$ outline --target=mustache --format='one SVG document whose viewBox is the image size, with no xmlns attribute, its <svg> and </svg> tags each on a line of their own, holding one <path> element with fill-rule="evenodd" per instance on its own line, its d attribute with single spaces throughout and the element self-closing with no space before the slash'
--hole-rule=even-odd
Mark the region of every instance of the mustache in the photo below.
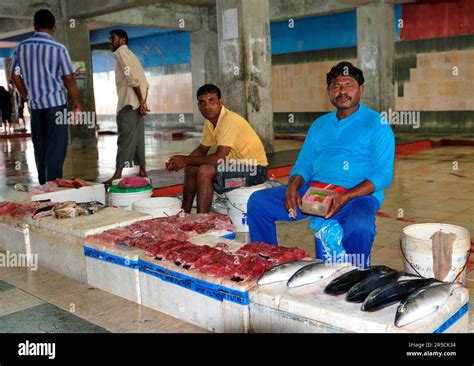
<svg viewBox="0 0 474 366">
<path fill-rule="evenodd" d="M 344 98 L 349 99 L 347 100 L 351 100 L 353 99 L 346 94 L 341 94 L 340 96 L 336 97 L 336 101 L 341 99 Z"/>
</svg>

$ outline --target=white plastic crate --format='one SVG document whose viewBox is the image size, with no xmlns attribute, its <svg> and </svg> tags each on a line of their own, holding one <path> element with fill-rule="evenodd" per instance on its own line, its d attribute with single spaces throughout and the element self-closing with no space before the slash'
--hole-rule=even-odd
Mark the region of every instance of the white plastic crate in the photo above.
<svg viewBox="0 0 474 366">
<path fill-rule="evenodd" d="M 17 221 L 4 216 L 0 218 L 0 249 L 13 253 L 24 254 L 30 254 L 31 252 L 29 240 L 29 225 L 22 221 Z"/>
<path fill-rule="evenodd" d="M 122 245 L 118 246 L 109 246 L 87 241 L 84 249 L 84 253 L 86 261 L 87 279 L 87 283 L 95 287 L 137 303 L 141 304 L 139 266 L 139 256 L 143 251 Z"/>
<path fill-rule="evenodd" d="M 105 186 L 101 183 L 92 182 L 88 182 L 89 186 L 78 188 L 68 188 L 58 187 L 56 191 L 39 194 L 31 194 L 27 192 L 20 192 L 12 189 L 0 195 L 1 200 L 17 202 L 28 201 L 36 201 L 51 200 L 51 202 L 55 202 L 74 201 L 78 203 L 93 201 L 97 201 L 106 204 Z"/>
<path fill-rule="evenodd" d="M 468 326 L 469 295 L 467 289 L 463 288 L 456 289 L 446 305 L 435 313 L 409 325 L 399 328 L 394 325 L 397 303 L 385 308 L 371 313 L 360 311 L 361 304 L 345 302 L 345 294 L 334 296 L 324 294 L 323 290 L 330 281 L 344 272 L 354 269 L 350 267 L 341 271 L 336 275 L 312 284 L 294 288 L 288 288 L 284 282 L 276 283 L 255 287 L 249 291 L 250 305 L 250 327 L 252 332 L 263 333 L 323 333 L 346 332 L 369 333 L 414 333 L 453 332 L 458 333 L 467 332 Z"/>
<path fill-rule="evenodd" d="M 254 282 L 244 283 L 236 283 L 229 280 L 222 280 L 202 275 L 196 270 L 185 270 L 165 260 L 161 261 L 155 260 L 143 254 L 140 258 L 140 286 L 142 305 L 149 307 L 200 327 L 220 333 L 248 333 L 249 327 L 248 289 L 256 284 Z"/>
</svg>

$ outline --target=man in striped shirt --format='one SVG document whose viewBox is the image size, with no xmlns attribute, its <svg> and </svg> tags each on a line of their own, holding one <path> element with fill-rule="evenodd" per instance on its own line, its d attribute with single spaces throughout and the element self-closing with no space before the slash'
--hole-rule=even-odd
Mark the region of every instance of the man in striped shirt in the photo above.
<svg viewBox="0 0 474 366">
<path fill-rule="evenodd" d="M 32 37 L 20 43 L 15 50 L 11 61 L 10 68 L 11 77 L 22 97 L 26 99 L 30 110 L 32 139 L 34 147 L 38 178 L 40 184 L 62 177 L 62 168 L 66 156 L 68 140 L 68 121 L 66 112 L 67 94 L 72 98 L 75 112 L 80 112 L 81 108 L 72 63 L 66 47 L 54 41 L 52 34 L 56 31 L 54 15 L 48 10 L 43 9 L 36 12 L 34 16 L 34 26 L 35 32 Z"/>
</svg>

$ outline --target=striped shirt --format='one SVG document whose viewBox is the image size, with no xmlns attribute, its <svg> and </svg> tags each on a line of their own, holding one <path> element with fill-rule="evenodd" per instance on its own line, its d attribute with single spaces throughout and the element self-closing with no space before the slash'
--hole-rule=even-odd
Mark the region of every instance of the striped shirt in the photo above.
<svg viewBox="0 0 474 366">
<path fill-rule="evenodd" d="M 74 74 L 74 69 L 68 52 L 65 46 L 56 42 L 52 36 L 46 33 L 40 32 L 36 32 L 32 37 L 20 43 L 15 50 L 10 65 L 10 71 L 20 75 L 24 81 L 28 94 L 28 104 L 31 109 L 42 109 L 65 105 L 67 101 L 66 91 L 62 77 L 65 75 Z"/>
</svg>

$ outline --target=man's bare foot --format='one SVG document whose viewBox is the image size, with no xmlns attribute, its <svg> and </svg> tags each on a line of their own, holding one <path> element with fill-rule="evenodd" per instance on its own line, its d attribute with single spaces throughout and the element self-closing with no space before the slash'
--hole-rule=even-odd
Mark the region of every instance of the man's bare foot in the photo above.
<svg viewBox="0 0 474 366">
<path fill-rule="evenodd" d="M 122 177 L 120 176 L 114 176 L 108 180 L 103 182 L 104 185 L 108 186 L 112 185 L 112 184 L 114 180 L 119 179 Z"/>
<path fill-rule="evenodd" d="M 139 177 L 143 177 L 147 178 L 148 176 L 146 170 L 140 170 L 138 175 Z"/>
</svg>

